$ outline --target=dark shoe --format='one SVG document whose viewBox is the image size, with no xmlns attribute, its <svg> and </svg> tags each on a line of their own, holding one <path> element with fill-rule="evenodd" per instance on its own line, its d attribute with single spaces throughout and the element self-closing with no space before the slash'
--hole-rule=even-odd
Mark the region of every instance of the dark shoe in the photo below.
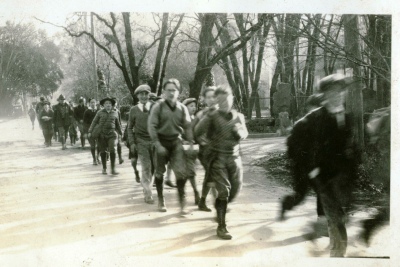
<svg viewBox="0 0 400 267">
<path fill-rule="evenodd" d="M 140 183 L 141 182 L 139 172 L 137 171 L 135 171 L 135 178 L 137 183 Z"/>
<path fill-rule="evenodd" d="M 176 188 L 177 186 L 173 184 L 170 180 L 168 180 L 165 182 L 165 186 L 166 185 L 172 188 Z"/>
<path fill-rule="evenodd" d="M 165 207 L 165 202 L 164 198 L 159 198 L 158 203 L 158 210 L 161 212 L 166 212 L 167 210 L 166 205 Z"/>
<path fill-rule="evenodd" d="M 114 175 L 118 175 L 119 173 L 119 171 L 118 173 L 114 167 L 111 171 L 111 174 Z"/>
<path fill-rule="evenodd" d="M 213 211 L 209 208 L 208 208 L 205 202 L 205 198 L 201 197 L 203 198 L 200 198 L 198 206 L 199 210 L 209 212 Z"/>
<path fill-rule="evenodd" d="M 106 175 L 107 174 L 107 170 L 105 169 L 104 169 L 101 171 L 103 172 L 101 173 Z"/>
<path fill-rule="evenodd" d="M 95 160 L 93 160 L 93 165 L 98 165 L 98 162 Z"/>
<path fill-rule="evenodd" d="M 228 240 L 232 239 L 232 234 L 231 236 L 226 228 L 226 226 L 220 225 L 222 226 L 218 226 L 217 231 L 217 236 L 221 238 L 221 239 Z"/>
<path fill-rule="evenodd" d="M 124 162 L 124 161 L 121 157 L 119 160 L 119 164 L 125 163 Z"/>
<path fill-rule="evenodd" d="M 199 193 L 196 191 L 195 194 L 195 205 L 199 205 L 200 199 Z"/>
</svg>

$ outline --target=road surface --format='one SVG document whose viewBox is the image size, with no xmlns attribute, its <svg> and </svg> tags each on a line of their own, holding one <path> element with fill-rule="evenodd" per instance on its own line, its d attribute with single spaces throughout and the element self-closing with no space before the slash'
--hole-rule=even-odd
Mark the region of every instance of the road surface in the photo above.
<svg viewBox="0 0 400 267">
<path fill-rule="evenodd" d="M 248 139 L 241 144 L 244 164 L 244 186 L 239 198 L 229 206 L 230 210 L 227 216 L 228 228 L 234 238 L 228 241 L 218 239 L 216 233 L 215 212 L 210 213 L 198 211 L 194 204 L 193 191 L 187 182 L 187 193 L 189 214 L 184 218 L 178 216 L 177 190 L 166 188 L 167 213 L 157 212 L 157 204 L 151 205 L 144 203 L 141 186 L 134 181 L 134 175 L 127 158 L 127 148 L 123 148 L 125 163 L 117 166 L 120 176 L 102 175 L 100 166 L 93 166 L 89 149 L 81 150 L 77 145 L 62 152 L 59 142 L 48 148 L 44 147 L 40 129 L 31 130 L 28 117 L 13 120 L 3 120 L 0 124 L 0 191 L 2 199 L 0 206 L 0 266 L 132 266 L 138 262 L 155 266 L 172 264 L 180 266 L 233 266 L 242 262 L 247 266 L 267 266 L 290 265 L 311 256 L 329 257 L 326 249 L 329 243 L 328 237 L 319 239 L 314 243 L 303 240 L 310 223 L 316 220 L 315 198 L 309 197 L 303 205 L 288 213 L 288 220 L 281 222 L 276 221 L 280 198 L 291 191 L 272 180 L 267 179 L 263 168 L 252 166 L 251 162 L 273 150 L 285 150 L 284 138 Z M 372 239 L 371 247 L 367 248 L 356 239 L 360 229 L 359 221 L 374 211 L 366 210 L 352 214 L 348 227 L 349 241 L 348 256 L 353 257 L 365 256 L 370 257 L 388 256 L 389 226 L 385 228 Z M 200 190 L 204 172 L 198 164 L 198 185 Z M 207 205 L 212 206 L 213 199 L 209 196 Z M 381 267 L 388 261 L 383 260 Z"/>
</svg>

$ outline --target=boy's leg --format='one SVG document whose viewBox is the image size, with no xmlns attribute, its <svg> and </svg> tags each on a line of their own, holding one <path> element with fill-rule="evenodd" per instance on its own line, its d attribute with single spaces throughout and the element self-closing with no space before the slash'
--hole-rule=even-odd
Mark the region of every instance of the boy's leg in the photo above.
<svg viewBox="0 0 400 267">
<path fill-rule="evenodd" d="M 186 203 L 185 186 L 187 179 L 187 171 L 186 166 L 185 153 L 182 144 L 180 140 L 175 140 L 171 145 L 171 155 L 170 160 L 172 169 L 174 172 L 176 177 L 177 183 L 178 195 L 181 208 L 181 213 L 183 214 L 185 213 L 184 208 L 185 210 Z"/>
<path fill-rule="evenodd" d="M 228 158 L 227 167 L 226 167 L 228 174 L 228 178 L 229 180 L 231 185 L 231 189 L 229 195 L 228 202 L 230 202 L 234 200 L 238 195 L 242 187 L 243 179 L 243 170 L 241 158 L 237 156 L 227 156 Z"/>
<path fill-rule="evenodd" d="M 116 155 L 117 137 L 109 137 L 111 138 L 107 138 L 108 151 L 110 152 L 110 156 L 111 172 L 114 175 L 118 175 L 119 173 L 117 172 L 115 167 Z"/>
<path fill-rule="evenodd" d="M 138 155 L 141 163 L 142 169 L 142 176 L 141 183 L 144 190 L 145 200 L 145 202 L 149 204 L 153 204 L 154 202 L 152 195 L 151 184 L 152 186 L 151 164 L 151 147 L 152 145 L 150 141 L 146 141 L 142 140 L 139 139 L 137 145 Z"/>
<path fill-rule="evenodd" d="M 163 193 L 164 185 L 163 176 L 166 170 L 166 168 L 165 167 L 168 161 L 169 157 L 168 152 L 166 155 L 162 155 L 158 153 L 157 149 L 153 149 L 154 153 L 154 157 L 155 177 L 155 182 L 157 191 L 158 199 L 158 207 L 159 211 L 164 212 L 168 211 L 167 210 L 165 205 L 165 201 Z"/>
</svg>

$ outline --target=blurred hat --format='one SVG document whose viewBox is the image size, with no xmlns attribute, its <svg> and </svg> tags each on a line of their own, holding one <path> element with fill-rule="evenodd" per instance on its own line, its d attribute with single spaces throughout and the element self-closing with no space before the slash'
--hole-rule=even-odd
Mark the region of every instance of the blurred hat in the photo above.
<svg viewBox="0 0 400 267">
<path fill-rule="evenodd" d="M 189 98 L 185 99 L 182 103 L 187 106 L 192 103 L 197 103 L 197 100 L 194 98 Z"/>
<path fill-rule="evenodd" d="M 333 74 L 322 78 L 319 82 L 319 92 L 323 93 L 327 91 L 331 88 L 331 85 L 338 84 L 340 84 L 343 90 L 345 90 L 347 86 L 351 83 L 353 79 L 351 77 L 347 77 L 341 74 Z"/>
<path fill-rule="evenodd" d="M 103 106 L 106 101 L 110 101 L 113 106 L 115 105 L 116 101 L 113 99 L 109 97 L 107 97 L 101 100 L 100 101 L 100 105 L 102 105 Z"/>
<path fill-rule="evenodd" d="M 82 97 L 80 97 L 78 101 L 80 103 L 84 102 L 86 100 Z"/>
<path fill-rule="evenodd" d="M 66 100 L 66 99 L 63 94 L 59 94 L 61 95 L 56 99 L 59 100 Z"/>
<path fill-rule="evenodd" d="M 323 95 L 321 94 L 314 94 L 310 96 L 309 96 L 306 102 L 307 105 L 310 106 L 314 106 L 318 107 L 321 106 L 323 99 Z"/>
<path fill-rule="evenodd" d="M 44 101 L 45 99 L 42 95 L 40 98 L 40 101 Z"/>
<path fill-rule="evenodd" d="M 151 89 L 149 85 L 145 84 L 138 86 L 135 91 L 134 94 L 136 95 L 142 92 L 148 92 L 149 94 L 151 93 Z"/>
</svg>

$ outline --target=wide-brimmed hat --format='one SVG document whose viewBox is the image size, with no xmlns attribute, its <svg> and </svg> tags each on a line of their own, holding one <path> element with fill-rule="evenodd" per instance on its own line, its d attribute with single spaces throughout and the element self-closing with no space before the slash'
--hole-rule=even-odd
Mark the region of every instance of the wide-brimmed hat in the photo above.
<svg viewBox="0 0 400 267">
<path fill-rule="evenodd" d="M 149 94 L 151 93 L 151 89 L 149 85 L 145 84 L 138 86 L 135 91 L 134 94 L 136 95 L 142 92 L 148 92 Z"/>
<path fill-rule="evenodd" d="M 193 103 L 197 103 L 197 100 L 194 98 L 189 98 L 185 99 L 182 103 L 187 106 L 192 103 L 195 102 Z"/>
<path fill-rule="evenodd" d="M 319 82 L 319 92 L 324 93 L 328 91 L 332 88 L 331 85 L 337 84 L 341 85 L 342 90 L 345 90 L 346 88 L 353 80 L 351 77 L 347 77 L 341 74 L 333 74 L 322 78 Z"/>
<path fill-rule="evenodd" d="M 109 97 L 107 97 L 101 100 L 100 101 L 100 105 L 102 105 L 103 106 L 106 101 L 110 101 L 112 104 L 114 106 L 116 102 L 115 101 L 115 100 Z"/>
<path fill-rule="evenodd" d="M 56 99 L 59 100 L 66 100 L 66 99 L 63 94 L 59 94 L 61 95 Z"/>
</svg>

